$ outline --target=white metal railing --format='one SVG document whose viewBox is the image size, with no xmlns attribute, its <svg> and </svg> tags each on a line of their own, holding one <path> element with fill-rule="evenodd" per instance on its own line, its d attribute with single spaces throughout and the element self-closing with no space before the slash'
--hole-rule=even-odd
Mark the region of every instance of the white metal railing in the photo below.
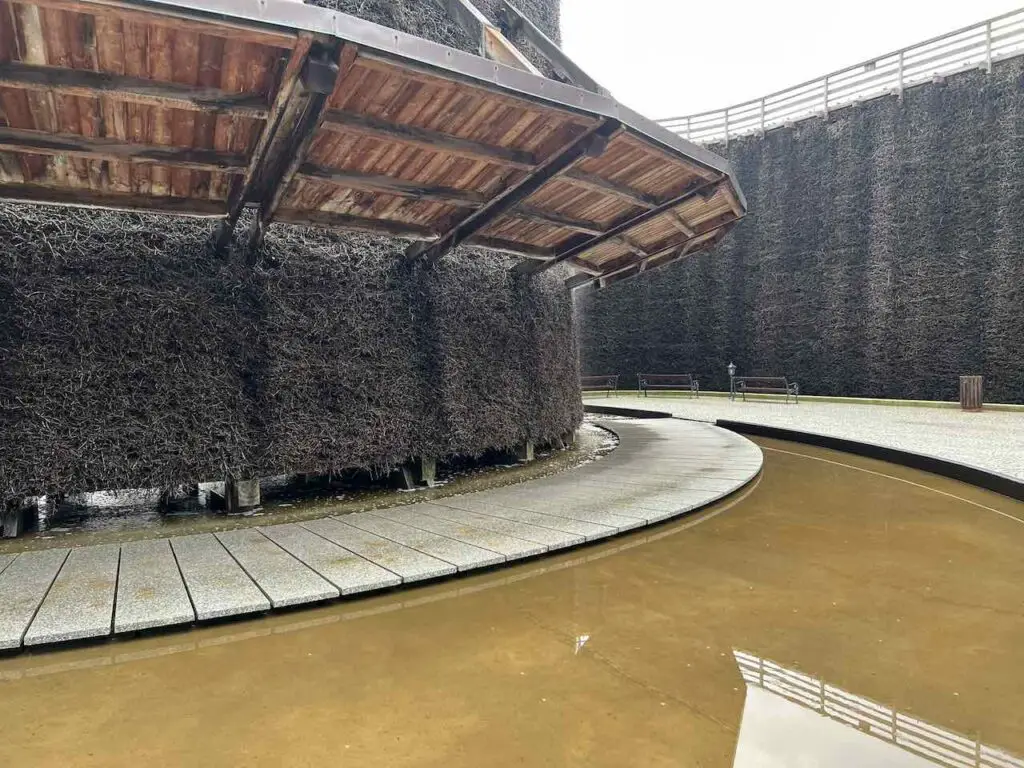
<svg viewBox="0 0 1024 768">
<path fill-rule="evenodd" d="M 897 711 L 865 697 L 860 696 L 753 654 L 736 649 L 733 653 L 745 682 L 776 694 L 827 717 L 899 747 L 939 765 L 951 768 L 1024 768 L 1024 760 L 1010 753 Z"/>
<path fill-rule="evenodd" d="M 1024 54 L 1024 8 L 943 35 L 753 100 L 720 109 L 686 116 L 663 119 L 659 123 L 687 139 L 704 144 L 724 141 L 729 138 L 752 134 L 762 134 L 767 130 L 817 115 L 827 116 L 831 110 L 884 95 L 902 95 L 905 88 L 978 67 L 990 72 L 994 63 Z"/>
</svg>

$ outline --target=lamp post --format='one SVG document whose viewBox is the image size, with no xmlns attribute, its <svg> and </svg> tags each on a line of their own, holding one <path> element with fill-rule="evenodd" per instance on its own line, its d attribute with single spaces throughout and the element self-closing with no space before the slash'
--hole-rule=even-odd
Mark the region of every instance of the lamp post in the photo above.
<svg viewBox="0 0 1024 768">
<path fill-rule="evenodd" d="M 735 400 L 735 394 L 734 379 L 737 369 L 734 363 L 730 362 L 727 367 L 730 384 L 730 389 L 729 400 Z"/>
</svg>

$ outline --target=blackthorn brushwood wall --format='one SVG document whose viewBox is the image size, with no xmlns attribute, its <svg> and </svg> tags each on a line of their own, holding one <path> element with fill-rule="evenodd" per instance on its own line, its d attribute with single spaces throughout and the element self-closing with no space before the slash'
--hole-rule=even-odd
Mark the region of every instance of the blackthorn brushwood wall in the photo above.
<svg viewBox="0 0 1024 768">
<path fill-rule="evenodd" d="M 714 149 L 730 157 L 752 211 L 718 248 L 657 271 L 576 298 L 585 373 L 621 373 L 628 387 L 637 372 L 682 372 L 698 374 L 705 388 L 727 388 L 726 366 L 732 359 L 745 374 L 783 374 L 798 380 L 803 391 L 814 394 L 898 398 L 956 399 L 959 373 L 983 373 L 988 401 L 1024 402 L 1024 65 L 1019 58 L 997 65 L 992 75 L 977 70 L 907 91 L 902 102 L 894 97 L 876 99 L 758 137 L 743 138 Z"/>
</svg>

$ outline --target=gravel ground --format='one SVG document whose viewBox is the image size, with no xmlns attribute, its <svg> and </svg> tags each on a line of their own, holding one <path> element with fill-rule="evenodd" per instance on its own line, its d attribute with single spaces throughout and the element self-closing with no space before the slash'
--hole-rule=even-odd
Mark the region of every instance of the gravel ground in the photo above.
<svg viewBox="0 0 1024 768">
<path fill-rule="evenodd" d="M 587 403 L 648 408 L 670 412 L 679 417 L 707 421 L 725 419 L 794 429 L 901 449 L 970 465 L 1024 480 L 1024 413 L 1002 412 L 967 413 L 953 409 L 904 406 L 819 403 L 802 402 L 798 405 L 763 402 L 731 402 L 724 398 L 706 398 L 648 397 L 622 396 L 607 398 L 601 396 L 585 399 Z"/>
</svg>

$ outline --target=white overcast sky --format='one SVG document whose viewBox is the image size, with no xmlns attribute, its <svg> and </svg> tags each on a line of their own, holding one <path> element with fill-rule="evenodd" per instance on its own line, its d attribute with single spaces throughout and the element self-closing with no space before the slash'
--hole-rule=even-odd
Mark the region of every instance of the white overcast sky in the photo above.
<svg viewBox="0 0 1024 768">
<path fill-rule="evenodd" d="M 686 0 L 562 0 L 563 46 L 567 54 L 619 100 L 653 119 L 690 114 L 748 100 L 994 16 L 1024 7 L 1024 0 L 763 0 L 728 0 L 721 2 Z"/>
</svg>

